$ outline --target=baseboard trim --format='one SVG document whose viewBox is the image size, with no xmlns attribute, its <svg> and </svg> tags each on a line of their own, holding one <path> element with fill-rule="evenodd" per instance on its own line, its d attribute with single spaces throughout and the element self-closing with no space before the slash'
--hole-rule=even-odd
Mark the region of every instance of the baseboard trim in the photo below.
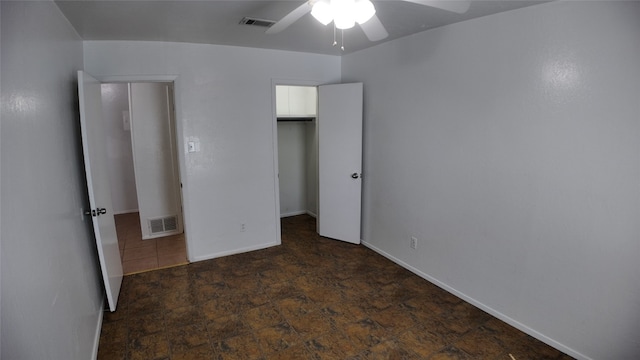
<svg viewBox="0 0 640 360">
<path fill-rule="evenodd" d="M 535 338 L 577 359 L 584 360 L 594 360 L 554 340 L 490 307 L 484 304 L 429 275 L 395 257 L 372 244 L 362 240 L 361 243 L 365 246 L 426 280 L 448 292 L 460 298 L 499 319 Z"/>
<path fill-rule="evenodd" d="M 314 213 L 310 211 L 306 211 L 306 214 L 314 218 L 317 218 L 317 214 Z"/>
<path fill-rule="evenodd" d="M 128 210 L 114 211 L 114 215 L 121 215 L 126 214 L 139 212 L 139 210 L 137 209 L 132 209 Z"/>
<path fill-rule="evenodd" d="M 104 309 L 105 303 L 103 298 L 101 302 L 100 310 L 98 316 L 97 327 L 95 331 L 93 349 L 92 355 L 92 359 L 97 360 L 98 354 L 100 335 L 104 317 Z"/>
<path fill-rule="evenodd" d="M 306 210 L 302 210 L 300 211 L 296 211 L 285 213 L 280 214 L 281 219 L 282 218 L 294 216 L 306 214 L 307 212 Z"/>
<path fill-rule="evenodd" d="M 226 256 L 238 254 L 252 251 L 264 249 L 278 245 L 280 245 L 280 241 L 276 241 L 270 243 L 262 244 L 254 246 L 237 249 L 210 254 L 202 256 L 197 256 L 189 261 L 193 262 L 208 260 Z"/>
</svg>

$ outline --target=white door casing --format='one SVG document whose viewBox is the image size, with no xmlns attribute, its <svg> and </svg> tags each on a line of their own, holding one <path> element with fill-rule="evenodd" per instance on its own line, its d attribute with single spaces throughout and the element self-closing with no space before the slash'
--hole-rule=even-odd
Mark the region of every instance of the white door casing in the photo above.
<svg viewBox="0 0 640 360">
<path fill-rule="evenodd" d="M 78 71 L 78 87 L 82 145 L 90 208 L 90 217 L 93 225 L 97 250 L 110 311 L 115 311 L 122 282 L 123 273 L 113 211 L 107 166 L 106 137 L 104 133 L 102 119 L 101 86 L 99 81 L 82 71 Z"/>
<path fill-rule="evenodd" d="M 318 118 L 317 122 L 319 143 L 319 174 L 318 233 L 323 236 L 356 244 L 360 244 L 361 214 L 362 158 L 362 125 L 363 87 L 362 83 L 326 85 L 318 87 Z"/>
</svg>

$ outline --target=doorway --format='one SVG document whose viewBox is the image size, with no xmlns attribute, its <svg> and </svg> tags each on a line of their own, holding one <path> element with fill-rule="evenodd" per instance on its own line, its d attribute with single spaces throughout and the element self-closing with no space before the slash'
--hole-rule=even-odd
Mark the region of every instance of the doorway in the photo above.
<svg viewBox="0 0 640 360">
<path fill-rule="evenodd" d="M 173 106 L 173 83 L 151 82 L 141 83 L 105 83 L 101 85 L 103 119 L 105 126 L 109 176 L 118 240 L 124 275 L 188 263 L 184 233 L 179 174 L 177 167 L 176 127 Z"/>
<path fill-rule="evenodd" d="M 278 171 L 280 215 L 281 219 L 293 216 L 306 214 L 316 218 L 318 202 L 318 158 L 317 154 L 318 142 L 316 122 L 317 114 L 317 87 L 311 86 L 276 85 L 276 109 L 278 164 Z"/>
<path fill-rule="evenodd" d="M 273 135 L 274 140 L 276 211 L 278 217 L 305 213 L 315 215 L 318 235 L 355 244 L 360 244 L 362 173 L 362 125 L 363 83 L 334 84 L 314 86 L 295 85 L 283 86 L 273 81 L 274 120 Z M 296 163 L 302 163 L 315 169 L 312 177 L 304 172 L 303 180 L 298 182 L 299 186 L 305 190 L 297 193 L 316 204 L 312 210 L 289 207 L 290 201 L 287 173 L 289 167 L 301 173 Z M 308 129 L 314 132 L 312 136 L 315 141 L 303 145 L 304 151 L 288 151 L 284 123 L 310 123 L 306 130 L 290 131 L 309 135 Z M 281 241 L 281 226 L 277 230 L 277 234 Z M 304 96 L 305 91 L 312 92 L 313 96 Z"/>
</svg>

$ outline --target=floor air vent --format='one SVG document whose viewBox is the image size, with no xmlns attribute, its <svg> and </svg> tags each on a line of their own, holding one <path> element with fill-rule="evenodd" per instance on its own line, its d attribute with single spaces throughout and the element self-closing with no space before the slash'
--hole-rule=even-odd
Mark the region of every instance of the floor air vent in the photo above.
<svg viewBox="0 0 640 360">
<path fill-rule="evenodd" d="M 272 26 L 275 22 L 276 21 L 245 17 L 240 21 L 240 24 L 254 26 L 263 27 L 267 28 Z"/>
<path fill-rule="evenodd" d="M 148 219 L 149 225 L 150 230 L 151 234 L 173 231 L 177 230 L 177 216 L 171 216 L 167 217 L 152 219 Z"/>
</svg>

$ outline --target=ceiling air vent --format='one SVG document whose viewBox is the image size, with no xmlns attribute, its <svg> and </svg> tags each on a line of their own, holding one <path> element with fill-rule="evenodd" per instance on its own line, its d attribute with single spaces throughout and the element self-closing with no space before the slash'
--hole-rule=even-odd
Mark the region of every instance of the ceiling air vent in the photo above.
<svg viewBox="0 0 640 360">
<path fill-rule="evenodd" d="M 268 28 L 275 24 L 275 21 L 246 17 L 244 17 L 240 22 L 240 24 L 255 26 Z"/>
</svg>

